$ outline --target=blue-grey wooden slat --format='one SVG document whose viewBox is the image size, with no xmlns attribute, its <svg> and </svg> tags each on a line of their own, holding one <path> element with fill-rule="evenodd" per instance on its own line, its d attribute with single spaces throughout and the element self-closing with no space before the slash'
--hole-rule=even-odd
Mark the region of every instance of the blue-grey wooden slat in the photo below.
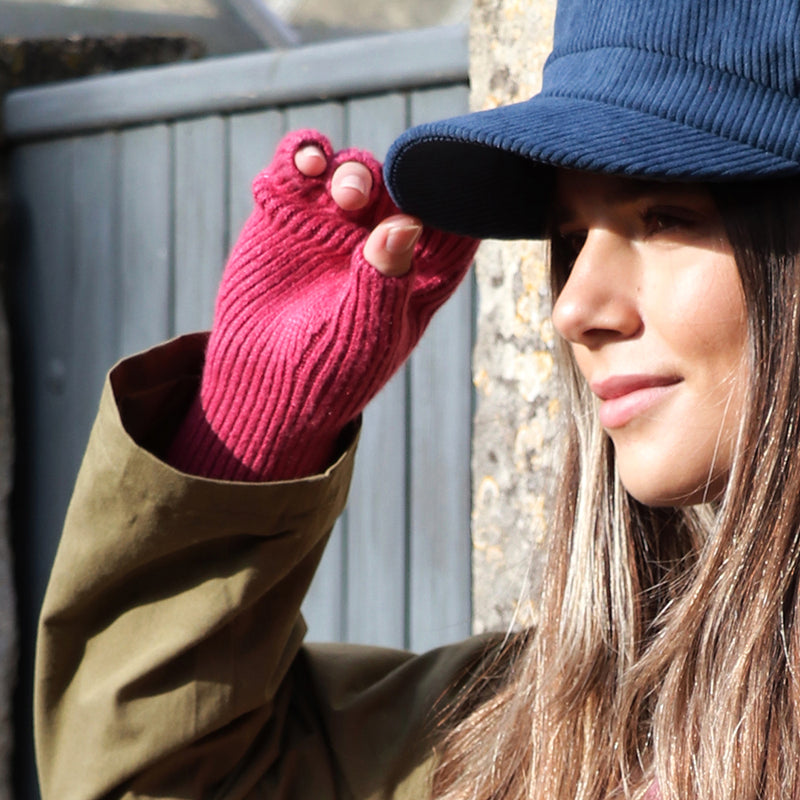
<svg viewBox="0 0 800 800">
<path fill-rule="evenodd" d="M 235 241 L 241 228 L 253 209 L 252 182 L 256 175 L 269 164 L 276 146 L 285 131 L 285 118 L 281 111 L 271 109 L 265 111 L 242 113 L 231 116 L 228 123 L 229 135 L 229 188 L 228 228 L 229 236 L 226 249 L 230 249 Z"/>
<path fill-rule="evenodd" d="M 342 516 L 335 525 L 320 565 L 303 603 L 302 611 L 308 627 L 308 640 L 319 642 L 342 641 L 345 634 L 343 608 L 346 577 L 346 550 L 347 542 L 346 519 Z"/>
<path fill-rule="evenodd" d="M 21 707 L 30 707 L 34 630 L 74 477 L 97 401 L 104 369 L 116 355 L 113 316 L 116 279 L 112 254 L 115 183 L 115 146 L 113 134 L 30 146 L 12 153 L 11 185 L 21 224 L 15 227 L 22 258 L 12 271 L 11 291 L 16 369 L 14 377 L 21 403 L 17 410 L 16 445 L 17 449 L 15 551 L 21 636 L 18 694 Z M 22 714 L 15 728 L 17 782 L 25 797 L 37 797 L 30 720 Z"/>
<path fill-rule="evenodd" d="M 347 104 L 348 126 L 348 139 L 350 144 L 370 151 L 378 160 L 382 162 L 391 144 L 408 125 L 407 105 L 407 96 L 399 92 L 387 92 L 376 96 L 350 100 Z"/>
<path fill-rule="evenodd" d="M 346 638 L 350 641 L 396 647 L 406 647 L 407 498 L 406 427 L 407 372 L 404 367 L 366 408 L 347 516 L 348 528 L 346 613 Z M 406 126 L 406 98 L 398 92 L 352 101 L 348 104 L 348 143 L 370 151 L 381 161 L 392 141 Z"/>
<path fill-rule="evenodd" d="M 227 189 L 226 171 L 227 165 L 225 123 L 219 116 L 208 117 L 176 123 L 173 130 L 175 182 L 173 196 L 174 302 L 174 324 L 177 334 L 210 328 L 213 317 L 214 302 L 225 256 L 227 233 L 226 193 Z"/>
<path fill-rule="evenodd" d="M 142 70 L 14 92 L 6 99 L 4 115 L 5 135 L 13 140 L 58 135 L 79 130 L 115 128 L 165 119 L 301 103 L 321 98 L 354 95 L 463 81 L 466 77 L 468 53 L 468 32 L 463 25 L 348 40 L 278 52 L 259 53 Z"/>
<path fill-rule="evenodd" d="M 324 134 L 330 141 L 335 150 L 344 147 L 347 143 L 345 108 L 342 103 L 333 101 L 321 102 L 300 104 L 289 107 L 286 111 L 286 129 L 290 131 L 308 128 L 317 130 Z"/>
<path fill-rule="evenodd" d="M 120 134 L 120 247 L 119 256 L 121 292 L 120 313 L 120 346 L 123 353 L 133 353 L 151 346 L 171 336 L 174 330 L 171 264 L 172 257 L 171 236 L 172 190 L 169 179 L 172 161 L 169 128 L 164 124 L 126 130 Z"/>
<path fill-rule="evenodd" d="M 348 534 L 347 513 L 337 523 L 314 580 L 303 605 L 303 611 L 309 627 L 309 638 L 319 641 L 340 641 L 344 634 L 344 608 L 347 579 L 346 574 L 346 555 L 348 547 Z M 289 108 L 286 112 L 286 130 L 314 128 L 326 134 L 336 149 L 345 144 L 345 112 L 341 103 L 326 102 L 307 104 Z"/>
<path fill-rule="evenodd" d="M 44 592 L 74 475 L 70 470 L 68 386 L 71 327 L 70 313 L 73 309 L 72 144 L 71 140 L 35 145 L 13 155 L 12 180 L 15 187 L 15 204 L 23 221 L 22 261 L 12 273 L 11 308 L 14 327 L 15 377 L 23 407 L 18 410 L 16 492 L 25 492 L 24 504 L 27 518 L 24 531 L 16 531 L 21 608 L 28 624 L 34 621 Z"/>
<path fill-rule="evenodd" d="M 68 416 L 75 437 L 71 447 L 71 462 L 76 472 L 85 444 L 86 433 L 91 425 L 107 370 L 120 356 L 118 335 L 119 276 L 117 259 L 118 181 L 118 153 L 116 136 L 112 132 L 75 138 L 73 157 L 73 187 L 72 210 L 74 275 L 69 364 L 70 410 Z"/>
<path fill-rule="evenodd" d="M 20 627 L 24 631 L 17 690 L 21 708 L 29 708 L 32 696 L 33 634 L 71 487 L 68 402 L 70 335 L 72 248 L 72 142 L 67 140 L 33 147 L 15 155 L 12 175 L 16 191 L 14 200 L 22 221 L 15 229 L 21 233 L 22 262 L 11 269 L 11 303 L 15 364 L 14 382 L 17 394 L 15 504 L 25 512 L 16 515 L 13 541 Z M 22 761 L 17 778 L 35 786 L 31 733 L 28 715 L 22 714 L 15 728 L 15 756 Z"/>
<path fill-rule="evenodd" d="M 434 318 L 411 362 L 410 507 L 410 647 L 416 650 L 424 650 L 447 641 L 457 640 L 469 634 L 471 625 L 470 530 L 470 444 L 472 409 L 471 360 L 473 307 L 472 279 L 470 275 Z M 411 123 L 415 124 L 462 112 L 467 105 L 466 89 L 417 91 L 411 97 Z"/>
<path fill-rule="evenodd" d="M 472 339 L 472 285 L 469 276 L 448 302 L 435 316 L 411 363 L 411 413 L 410 562 L 409 644 L 413 650 L 425 650 L 445 642 L 458 640 L 468 635 L 471 627 L 470 448 L 471 392 L 469 350 L 464 344 Z"/>
</svg>

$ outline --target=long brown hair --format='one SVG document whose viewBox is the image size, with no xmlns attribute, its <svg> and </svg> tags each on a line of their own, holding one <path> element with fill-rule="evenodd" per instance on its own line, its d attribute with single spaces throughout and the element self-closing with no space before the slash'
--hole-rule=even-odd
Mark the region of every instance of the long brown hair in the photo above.
<svg viewBox="0 0 800 800">
<path fill-rule="evenodd" d="M 519 800 L 523 798 L 595 800 L 643 797 L 657 780 L 663 800 L 774 800 L 800 796 L 800 640 L 798 572 L 800 548 L 800 181 L 712 187 L 739 269 L 748 316 L 750 382 L 747 405 L 725 494 L 711 506 L 665 509 L 643 507 L 626 493 L 616 473 L 613 449 L 597 420 L 593 401 L 564 344 L 558 345 L 566 409 L 562 477 L 551 533 L 541 622 L 536 630 L 517 634 L 513 656 L 494 664 L 500 689 L 454 726 L 442 744 L 433 795 L 448 800 Z M 568 265 L 557 240 L 551 242 L 551 285 L 555 297 L 563 286 Z"/>
</svg>

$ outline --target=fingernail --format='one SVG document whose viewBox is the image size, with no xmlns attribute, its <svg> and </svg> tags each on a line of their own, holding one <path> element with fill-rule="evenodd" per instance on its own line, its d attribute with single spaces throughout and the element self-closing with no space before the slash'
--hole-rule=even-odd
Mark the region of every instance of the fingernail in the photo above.
<svg viewBox="0 0 800 800">
<path fill-rule="evenodd" d="M 308 175 L 312 177 L 316 177 L 322 174 L 325 170 L 327 166 L 327 161 L 324 152 L 316 145 L 309 144 L 298 150 L 295 156 L 295 165 L 299 168 L 298 160 L 305 159 L 309 162 L 303 171 Z"/>
<path fill-rule="evenodd" d="M 420 237 L 422 230 L 422 226 L 418 225 L 397 225 L 390 228 L 387 234 L 386 244 L 385 248 L 390 254 L 397 255 L 406 253 L 414 247 Z"/>
<path fill-rule="evenodd" d="M 340 187 L 356 190 L 360 193 L 365 195 L 369 193 L 369 187 L 367 182 L 364 177 L 356 174 L 351 174 L 340 179 Z"/>
</svg>

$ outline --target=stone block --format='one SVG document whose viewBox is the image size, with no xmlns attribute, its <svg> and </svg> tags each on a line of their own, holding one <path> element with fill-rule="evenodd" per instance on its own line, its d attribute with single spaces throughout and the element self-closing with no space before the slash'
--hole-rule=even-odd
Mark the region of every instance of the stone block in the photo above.
<svg viewBox="0 0 800 800">
<path fill-rule="evenodd" d="M 530 624 L 537 619 L 539 590 L 552 493 L 552 457 L 558 417 L 553 385 L 552 328 L 550 322 L 544 245 L 534 242 L 484 242 L 475 261 L 479 296 L 477 335 L 473 368 L 477 399 L 473 444 L 473 557 L 474 627 L 477 632 Z M 556 0 L 474 0 L 470 38 L 471 106 L 477 110 L 528 99 L 539 89 L 542 65 L 551 47 Z"/>
</svg>

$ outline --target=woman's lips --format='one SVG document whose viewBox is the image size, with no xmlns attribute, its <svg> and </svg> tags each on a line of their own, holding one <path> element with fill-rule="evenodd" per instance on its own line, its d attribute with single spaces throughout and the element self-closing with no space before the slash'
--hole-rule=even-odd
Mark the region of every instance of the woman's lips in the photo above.
<svg viewBox="0 0 800 800">
<path fill-rule="evenodd" d="M 604 428 L 609 429 L 621 428 L 633 419 L 647 411 L 673 389 L 682 379 L 676 376 L 638 375 L 615 376 L 591 383 L 591 390 L 601 401 L 599 409 L 599 419 Z"/>
</svg>

